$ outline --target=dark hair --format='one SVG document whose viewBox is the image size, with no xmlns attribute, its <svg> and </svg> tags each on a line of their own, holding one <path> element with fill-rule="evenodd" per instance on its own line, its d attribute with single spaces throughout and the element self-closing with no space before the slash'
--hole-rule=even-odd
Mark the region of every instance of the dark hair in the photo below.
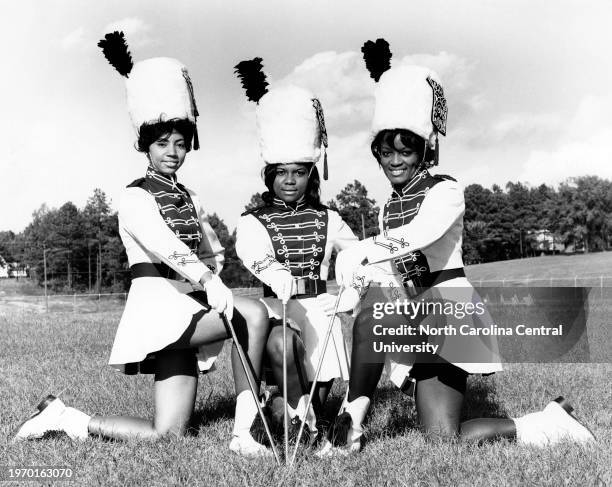
<svg viewBox="0 0 612 487">
<path fill-rule="evenodd" d="M 188 120 L 182 119 L 174 119 L 163 121 L 161 119 L 155 123 L 145 123 L 141 125 L 138 134 L 138 140 L 136 144 L 136 149 L 140 152 L 148 152 L 150 146 L 161 137 L 171 134 L 175 130 L 181 134 L 184 138 L 187 151 L 191 150 L 194 133 L 194 124 Z"/>
<path fill-rule="evenodd" d="M 429 146 L 424 139 L 413 132 L 405 129 L 387 129 L 379 132 L 375 137 L 371 144 L 371 151 L 380 165 L 380 153 L 382 144 L 386 143 L 394 148 L 394 141 L 398 134 L 403 145 L 409 148 L 417 153 L 420 160 L 426 163 L 434 160 L 434 152 Z"/>
<path fill-rule="evenodd" d="M 317 167 L 310 163 L 296 163 L 310 170 L 312 168 L 308 181 L 305 193 L 305 201 L 318 209 L 323 209 L 327 207 L 320 202 L 320 178 Z M 268 190 L 262 194 L 262 198 L 266 204 L 271 204 L 275 196 L 273 185 L 276 175 L 276 171 L 279 164 L 268 164 L 264 169 L 264 181 Z"/>
</svg>

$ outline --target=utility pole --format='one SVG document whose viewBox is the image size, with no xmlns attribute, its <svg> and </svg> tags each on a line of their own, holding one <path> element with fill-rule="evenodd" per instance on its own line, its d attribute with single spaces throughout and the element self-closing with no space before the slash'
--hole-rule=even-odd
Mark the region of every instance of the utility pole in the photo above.
<svg viewBox="0 0 612 487">
<path fill-rule="evenodd" d="M 72 288 L 72 284 L 71 265 L 71 250 L 67 251 L 67 283 L 69 288 Z"/>
<path fill-rule="evenodd" d="M 97 267 L 98 267 L 97 288 L 97 293 L 100 294 L 101 290 L 102 270 L 101 268 L 102 264 L 101 247 L 101 243 L 99 239 L 98 244 L 98 263 Z"/>
<path fill-rule="evenodd" d="M 101 226 L 100 215 L 98 215 L 98 221 L 99 225 L 98 230 L 98 279 L 97 292 L 99 295 L 101 291 L 102 271 L 102 265 L 101 242 Z"/>
<path fill-rule="evenodd" d="M 46 255 L 46 251 L 47 251 L 45 242 L 44 244 L 43 242 L 43 255 L 44 277 L 44 288 L 45 302 L 46 312 L 48 312 L 48 303 L 47 284 L 47 274 Z"/>
<path fill-rule="evenodd" d="M 91 247 L 88 241 L 88 281 L 89 285 L 88 290 L 90 294 L 92 289 L 91 276 Z"/>
<path fill-rule="evenodd" d="M 361 215 L 362 231 L 362 237 L 365 241 L 366 236 L 365 229 L 365 224 L 364 215 L 362 211 L 360 215 Z"/>
</svg>

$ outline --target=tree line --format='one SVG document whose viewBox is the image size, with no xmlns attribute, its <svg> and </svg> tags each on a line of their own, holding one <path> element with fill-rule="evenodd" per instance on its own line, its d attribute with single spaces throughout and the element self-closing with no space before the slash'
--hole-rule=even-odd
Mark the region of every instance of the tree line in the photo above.
<svg viewBox="0 0 612 487">
<path fill-rule="evenodd" d="M 588 252 L 609 249 L 612 233 L 612 182 L 595 176 L 584 176 L 567 180 L 556 188 L 545 185 L 531 187 L 519 182 L 508 182 L 504 189 L 495 184 L 489 189 L 475 183 L 465 188 L 465 204 L 463 252 L 466 264 L 495 261 L 537 255 L 543 251 L 538 235 L 545 230 L 557 244 Z M 56 292 L 122 292 L 129 287 L 129 269 L 126 256 L 119 237 L 117 213 L 111 209 L 110 202 L 102 190 L 96 189 L 82 209 L 69 202 L 58 208 L 49 208 L 44 204 L 34 212 L 30 224 L 19 234 L 9 231 L 0 232 L 0 255 L 8 262 L 20 262 L 28 267 L 30 276 L 42 285 L 46 273 L 48 286 Z M 380 208 L 362 183 L 355 179 L 326 204 L 338 212 L 360 239 L 377 234 Z M 231 286 L 250 287 L 260 284 L 242 264 L 235 253 L 236 231 L 230 232 L 226 224 L 216 213 L 206 215 L 225 249 L 226 263 L 220 276 Z M 261 195 L 256 192 L 245 206 L 245 211 L 262 204 Z"/>
<path fill-rule="evenodd" d="M 465 263 L 479 263 L 538 255 L 546 250 L 538 240 L 538 236 L 542 230 L 548 230 L 554 242 L 565 248 L 589 252 L 609 249 L 612 233 L 612 182 L 597 176 L 583 176 L 570 179 L 560 184 L 557 189 L 543 184 L 536 187 L 529 187 L 524 184 L 508 182 L 504 190 L 495 184 L 490 190 L 475 183 L 465 188 L 465 209 L 463 251 Z"/>
</svg>

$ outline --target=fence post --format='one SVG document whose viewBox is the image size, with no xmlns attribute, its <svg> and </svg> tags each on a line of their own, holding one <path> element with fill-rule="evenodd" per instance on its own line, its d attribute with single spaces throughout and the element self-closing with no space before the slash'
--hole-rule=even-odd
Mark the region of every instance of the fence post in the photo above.
<svg viewBox="0 0 612 487">
<path fill-rule="evenodd" d="M 578 287 L 577 286 L 577 276 L 574 276 L 574 288 Z"/>
<path fill-rule="evenodd" d="M 74 293 L 73 296 L 73 313 L 76 313 L 76 293 Z"/>
</svg>

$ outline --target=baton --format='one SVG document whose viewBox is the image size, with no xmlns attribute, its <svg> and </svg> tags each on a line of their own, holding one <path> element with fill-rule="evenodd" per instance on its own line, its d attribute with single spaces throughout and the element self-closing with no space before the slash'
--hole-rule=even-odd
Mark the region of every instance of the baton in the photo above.
<svg viewBox="0 0 612 487">
<path fill-rule="evenodd" d="M 289 454 L 288 431 L 288 406 L 287 383 L 287 340 L 286 336 L 287 322 L 286 314 L 287 302 L 283 300 L 282 305 L 282 316 L 283 338 L 283 386 L 284 420 L 284 443 L 285 463 L 286 465 Z"/>
<path fill-rule="evenodd" d="M 301 422 L 294 450 L 289 465 L 291 467 L 295 460 L 299 446 L 305 423 L 306 418 L 316 389 L 317 381 L 322 365 L 333 327 L 334 322 L 339 305 L 341 296 L 344 290 L 344 285 L 341 285 L 338 290 L 338 294 L 335 303 L 334 310 L 329 323 L 326 334 L 321 354 L 317 366 L 305 410 L 304 418 Z"/>
</svg>

